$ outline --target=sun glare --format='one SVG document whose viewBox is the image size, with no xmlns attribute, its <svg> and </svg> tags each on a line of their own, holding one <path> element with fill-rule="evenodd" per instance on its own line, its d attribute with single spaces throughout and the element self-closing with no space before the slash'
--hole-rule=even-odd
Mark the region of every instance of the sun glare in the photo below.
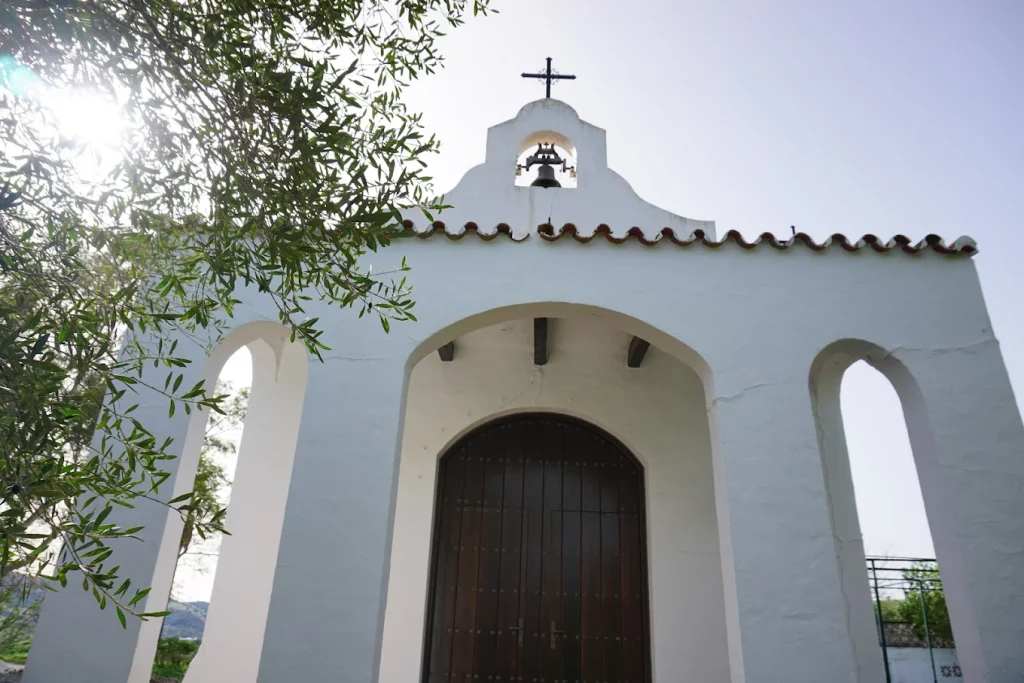
<svg viewBox="0 0 1024 683">
<path fill-rule="evenodd" d="M 43 96 L 42 103 L 51 110 L 55 118 L 60 135 L 89 146 L 116 148 L 120 146 L 125 126 L 121 112 L 113 100 L 95 92 L 71 89 L 52 89 Z"/>
<path fill-rule="evenodd" d="M 91 147 L 102 148 L 120 148 L 126 127 L 124 118 L 114 99 L 92 90 L 72 87 L 60 88 L 48 84 L 28 67 L 7 56 L 0 56 L 0 86 L 18 97 L 33 100 L 50 111 L 59 136 Z"/>
</svg>

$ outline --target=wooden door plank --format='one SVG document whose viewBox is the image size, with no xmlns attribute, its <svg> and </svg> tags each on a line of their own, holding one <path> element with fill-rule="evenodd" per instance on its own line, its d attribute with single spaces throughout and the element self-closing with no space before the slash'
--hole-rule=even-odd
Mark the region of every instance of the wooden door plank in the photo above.
<svg viewBox="0 0 1024 683">
<path fill-rule="evenodd" d="M 562 525 L 561 518 L 563 467 L 561 456 L 564 433 L 568 427 L 553 420 L 544 420 L 537 430 L 545 450 L 543 507 L 544 517 L 544 531 L 542 563 L 541 610 L 541 678 L 546 681 L 560 679 L 562 664 L 562 641 L 556 632 L 564 630 L 561 603 L 561 583 Z"/>
<path fill-rule="evenodd" d="M 582 584 L 581 563 L 582 542 L 581 537 L 581 455 L 579 434 L 574 434 L 572 438 L 563 440 L 562 531 L 562 609 L 565 635 L 562 656 L 562 681 L 581 681 L 581 588 Z"/>
<path fill-rule="evenodd" d="M 484 478 L 484 487 L 482 503 L 485 507 L 499 509 L 503 506 L 505 466 L 500 435 L 492 432 L 484 435 L 485 440 L 481 446 L 483 455 L 485 473 Z"/>
<path fill-rule="evenodd" d="M 642 577 L 640 518 L 639 473 L 633 468 L 625 472 L 624 481 L 620 489 L 620 533 L 621 563 L 622 627 L 623 683 L 647 683 L 646 670 L 647 665 L 646 644 L 642 623 L 643 617 L 644 585 Z"/>
<path fill-rule="evenodd" d="M 461 511 L 455 501 L 461 499 L 464 477 L 464 452 L 449 456 L 440 471 L 440 516 L 437 534 L 439 546 L 437 550 L 432 605 L 433 615 L 429 646 L 429 661 L 425 667 L 428 673 L 427 679 L 429 683 L 448 683 L 451 679 L 451 660 L 454 630 L 454 612 L 455 608 L 459 541 L 461 533 Z"/>
<path fill-rule="evenodd" d="M 585 511 L 581 513 L 582 546 L 581 559 L 581 680 L 592 681 L 603 681 L 601 591 L 601 513 Z M 585 467 L 584 482 L 587 478 Z"/>
<path fill-rule="evenodd" d="M 560 510 L 562 506 L 562 446 L 564 438 L 564 428 L 552 422 L 545 422 L 540 425 L 537 432 L 544 468 L 543 508 L 545 511 Z"/>
<path fill-rule="evenodd" d="M 498 593 L 500 573 L 501 525 L 502 512 L 500 507 L 483 507 L 481 511 L 481 527 L 477 592 L 477 608 L 473 674 L 483 676 L 495 676 L 499 667 L 497 646 L 498 614 Z"/>
<path fill-rule="evenodd" d="M 602 444 L 601 499 L 602 521 L 601 531 L 602 597 L 603 680 L 621 681 L 622 672 L 622 608 L 624 601 L 621 591 L 621 561 L 619 525 L 620 505 L 619 489 L 625 460 L 619 452 L 608 444 Z"/>
<path fill-rule="evenodd" d="M 565 645 L 563 649 L 563 664 L 562 679 L 567 680 L 580 680 L 581 670 L 582 609 L 581 604 L 582 580 L 582 559 L 581 554 L 582 546 L 581 513 L 577 511 L 566 511 L 562 513 L 563 533 L 563 613 L 565 636 Z"/>
<path fill-rule="evenodd" d="M 602 465 L 600 475 L 600 508 L 601 512 L 618 514 L 620 510 L 619 481 L 624 471 L 623 464 L 614 452 L 609 452 L 610 449 L 603 448 L 604 453 L 601 454 Z"/>
<path fill-rule="evenodd" d="M 503 482 L 501 557 L 498 609 L 498 652 L 499 662 L 497 674 L 503 682 L 517 675 L 517 667 L 520 653 L 519 640 L 520 599 L 521 579 L 524 572 L 522 551 L 523 520 L 523 482 L 524 446 L 520 432 L 513 432 L 506 424 L 496 430 L 503 448 L 505 472 Z"/>
<path fill-rule="evenodd" d="M 602 680 L 621 681 L 623 668 L 622 643 L 622 609 L 625 602 L 620 592 L 621 580 L 619 542 L 619 512 L 607 512 L 601 514 L 601 557 L 602 649 L 603 655 Z"/>
<path fill-rule="evenodd" d="M 582 460 L 578 443 L 578 435 L 574 435 L 570 439 L 567 434 L 563 446 L 563 476 L 562 511 L 581 511 L 581 472 Z"/>
<path fill-rule="evenodd" d="M 466 471 L 462 503 L 463 515 L 459 554 L 458 577 L 456 601 L 451 674 L 453 681 L 464 681 L 466 675 L 473 676 L 478 600 L 478 587 L 484 475 L 484 463 L 475 450 L 480 446 L 478 438 L 467 449 Z"/>
<path fill-rule="evenodd" d="M 527 545 L 524 549 L 526 568 L 523 615 L 525 632 L 519 676 L 528 681 L 541 676 L 541 654 L 542 626 L 540 610 L 541 604 L 543 519 L 544 458 L 543 444 L 534 425 L 523 426 L 526 451 L 524 474 L 524 504 L 527 529 Z"/>
<path fill-rule="evenodd" d="M 584 434 L 581 438 L 583 457 L 581 489 L 581 563 L 581 680 L 604 680 L 602 674 L 601 578 L 601 524 L 600 505 L 601 455 L 598 440 L 591 434 Z"/>
<path fill-rule="evenodd" d="M 477 586 L 478 598 L 473 676 L 496 676 L 500 667 L 498 660 L 498 621 L 502 536 L 502 506 L 504 475 L 504 459 L 495 454 L 495 447 L 498 440 L 495 433 L 489 431 L 482 446 L 484 454 L 484 486 L 481 516 L 480 554 Z"/>
<path fill-rule="evenodd" d="M 583 461 L 581 465 L 581 477 L 582 481 L 581 492 L 581 509 L 585 512 L 600 512 L 600 468 L 601 462 L 599 453 L 595 451 L 595 442 L 589 439 L 583 444 L 584 452 Z"/>
<path fill-rule="evenodd" d="M 565 635 L 566 630 L 562 602 L 562 511 L 555 509 L 547 512 L 545 523 L 545 550 L 543 561 L 542 607 L 541 611 L 542 627 L 541 649 L 542 669 L 541 677 L 545 681 L 559 680 L 562 678 Z"/>
</svg>

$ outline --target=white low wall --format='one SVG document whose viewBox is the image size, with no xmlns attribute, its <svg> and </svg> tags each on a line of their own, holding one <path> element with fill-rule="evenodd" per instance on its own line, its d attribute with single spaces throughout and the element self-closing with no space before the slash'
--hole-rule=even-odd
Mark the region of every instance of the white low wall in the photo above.
<svg viewBox="0 0 1024 683">
<path fill-rule="evenodd" d="M 891 679 L 892 683 L 934 683 L 934 681 L 964 681 L 957 658 L 955 649 L 933 649 L 934 663 L 934 674 L 928 648 L 887 648 Z"/>
</svg>

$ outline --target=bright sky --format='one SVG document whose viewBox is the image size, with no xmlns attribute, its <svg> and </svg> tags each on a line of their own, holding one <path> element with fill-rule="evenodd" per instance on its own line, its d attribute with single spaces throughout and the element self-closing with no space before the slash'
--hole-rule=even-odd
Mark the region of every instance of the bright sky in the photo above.
<svg viewBox="0 0 1024 683">
<path fill-rule="evenodd" d="M 629 7 L 620 0 L 496 0 L 501 14 L 469 22 L 442 42 L 448 68 L 412 87 L 407 101 L 444 144 L 431 166 L 439 190 L 451 189 L 465 171 L 483 160 L 486 128 L 513 117 L 522 105 L 543 95 L 543 84 L 520 79 L 520 72 L 540 70 L 549 55 L 560 72 L 577 74 L 578 81 L 555 83 L 553 95 L 573 106 L 585 120 L 608 130 L 610 163 L 644 199 L 686 217 L 715 220 L 721 232 L 735 228 L 750 237 L 767 230 L 786 236 L 790 225 L 821 239 L 832 233 L 955 237 L 968 233 L 980 243 L 976 259 L 993 321 L 1017 393 L 1024 391 L 1024 324 L 1019 313 L 1024 282 L 1016 240 L 1024 240 L 1019 228 L 1024 187 L 1024 40 L 1024 2 L 1001 0 L 871 0 L 856 3 L 650 0 Z M 843 381 L 843 408 L 867 552 L 932 557 L 933 551 L 897 397 L 886 381 L 867 366 L 854 366 Z M 206 599 L 212 577 L 189 579 L 186 599 Z"/>
</svg>

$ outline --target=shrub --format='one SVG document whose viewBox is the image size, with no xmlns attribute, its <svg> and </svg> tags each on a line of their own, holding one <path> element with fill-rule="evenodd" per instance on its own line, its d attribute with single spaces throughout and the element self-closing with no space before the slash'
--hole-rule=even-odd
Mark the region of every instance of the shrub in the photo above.
<svg viewBox="0 0 1024 683">
<path fill-rule="evenodd" d="M 0 582 L 0 657 L 8 661 L 23 663 L 32 640 L 41 600 L 37 592 L 33 590 L 33 585 L 24 574 L 13 573 Z"/>
<path fill-rule="evenodd" d="M 153 669 L 154 675 L 170 678 L 175 678 L 179 679 L 183 676 L 200 645 L 200 641 L 188 640 L 177 638 L 164 638 L 159 641 Z"/>
</svg>

